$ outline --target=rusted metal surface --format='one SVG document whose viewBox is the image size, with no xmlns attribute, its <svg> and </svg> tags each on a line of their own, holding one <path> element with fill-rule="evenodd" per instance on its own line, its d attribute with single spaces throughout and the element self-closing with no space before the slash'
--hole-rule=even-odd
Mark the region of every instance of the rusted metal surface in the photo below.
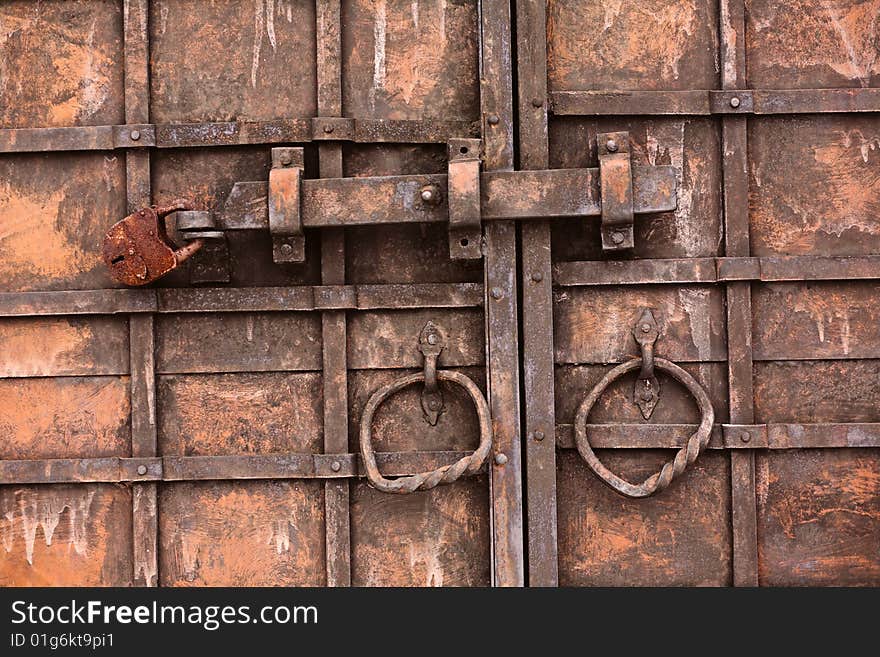
<svg viewBox="0 0 880 657">
<path fill-rule="evenodd" d="M 126 285 L 135 286 L 150 284 L 178 267 L 195 253 L 203 245 L 203 240 L 196 239 L 182 247 L 175 249 L 167 236 L 164 223 L 165 217 L 175 211 L 189 209 L 189 202 L 177 201 L 167 206 L 143 208 L 131 214 L 112 226 L 105 237 L 102 248 L 102 258 L 115 280 Z"/>
<path fill-rule="evenodd" d="M 0 93 L 0 421 L 10 438 L 0 452 L 0 584 L 139 585 L 719 585 L 876 584 L 880 366 L 876 165 L 880 82 L 876 53 L 877 2 L 797 0 L 783 11 L 767 0 L 527 1 L 341 0 L 210 3 L 197 12 L 183 0 L 54 3 L 14 0 L 0 5 L 0 68 L 9 73 Z M 101 239 L 119 218 L 174 197 L 189 198 L 195 211 L 175 218 L 174 245 L 206 239 L 200 251 L 150 289 L 119 289 L 102 260 Z M 485 464 L 446 486 L 394 496 L 371 487 L 358 453 L 360 421 L 375 392 L 415 380 L 372 410 L 374 470 L 391 482 L 430 471 L 450 473 L 486 449 L 485 414 L 473 411 L 477 397 L 488 404 L 492 438 Z M 647 307 L 663 337 L 656 347 L 702 389 L 718 420 L 707 433 L 687 388 L 656 366 L 652 400 L 641 400 L 649 356 L 629 330 Z M 629 499 L 606 487 L 575 452 L 579 431 L 608 472 L 630 481 L 649 479 L 677 452 L 687 469 L 651 498 Z M 413 341 L 430 319 L 445 329 L 435 371 L 472 384 L 472 392 L 439 378 L 425 396 L 419 382 L 435 378 Z M 628 133 L 632 223 L 624 171 L 608 171 L 607 135 Z M 632 249 L 603 251 L 603 210 L 632 226 Z M 575 420 L 584 394 L 624 367 L 634 370 L 608 385 L 582 423 Z M 294 177 L 273 160 L 271 146 L 302 152 Z M 305 241 L 296 254 L 279 252 L 290 238 Z M 443 400 L 426 423 L 424 403 Z M 608 204 L 614 186 L 624 203 Z"/>
</svg>

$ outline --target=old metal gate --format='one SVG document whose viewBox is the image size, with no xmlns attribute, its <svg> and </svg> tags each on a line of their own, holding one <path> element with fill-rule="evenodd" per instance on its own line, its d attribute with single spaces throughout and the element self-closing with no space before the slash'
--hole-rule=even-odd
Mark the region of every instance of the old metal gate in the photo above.
<svg viewBox="0 0 880 657">
<path fill-rule="evenodd" d="M 422 0 L 256 0 L 198 3 L 185 0 L 13 0 L 0 6 L 0 422 L 0 584 L 139 585 L 327 585 L 876 584 L 880 579 L 880 301 L 880 244 L 879 2 L 749 0 L 574 1 Z"/>
</svg>

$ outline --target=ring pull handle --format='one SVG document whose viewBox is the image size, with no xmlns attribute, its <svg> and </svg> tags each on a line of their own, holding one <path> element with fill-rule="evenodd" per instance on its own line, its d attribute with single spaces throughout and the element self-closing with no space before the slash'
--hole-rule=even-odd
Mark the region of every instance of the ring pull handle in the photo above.
<svg viewBox="0 0 880 657">
<path fill-rule="evenodd" d="M 618 492 L 628 497 L 641 498 L 649 496 L 668 487 L 674 478 L 682 474 L 688 466 L 693 463 L 708 444 L 714 422 L 714 410 L 707 392 L 692 376 L 673 362 L 654 356 L 653 349 L 657 336 L 651 341 L 650 334 L 658 329 L 649 311 L 645 311 L 633 332 L 642 347 L 642 356 L 623 363 L 612 369 L 593 388 L 579 406 L 574 423 L 576 444 L 578 451 L 591 470 L 605 483 Z M 673 459 L 665 463 L 659 472 L 652 475 L 639 484 L 633 484 L 612 472 L 598 459 L 590 443 L 587 430 L 588 417 L 595 403 L 612 382 L 626 374 L 637 369 L 641 371 L 636 386 L 636 404 L 640 401 L 639 392 L 648 390 L 646 382 L 656 381 L 654 370 L 665 372 L 684 385 L 694 398 L 701 413 L 700 425 L 684 446 L 677 451 Z M 659 389 L 655 383 L 651 383 L 654 401 L 651 410 L 656 405 Z M 639 339 L 639 334 L 644 334 L 644 341 L 650 341 L 650 348 L 646 348 Z M 644 405 L 639 405 L 644 415 Z M 647 324 L 650 330 L 643 330 Z"/>
<path fill-rule="evenodd" d="M 424 372 L 404 376 L 375 391 L 365 405 L 360 426 L 360 450 L 368 480 L 373 487 L 384 492 L 402 494 L 431 489 L 441 484 L 452 483 L 465 474 L 474 474 L 482 468 L 491 450 L 493 437 L 489 405 L 478 386 L 468 377 L 457 372 L 436 370 L 436 362 L 443 345 L 442 331 L 430 321 L 420 334 L 419 347 L 425 357 Z M 382 403 L 399 391 L 411 385 L 423 382 L 422 403 L 426 418 L 431 423 L 432 416 L 436 425 L 442 406 L 438 381 L 446 381 L 458 385 L 468 393 L 475 407 L 479 424 L 480 440 L 476 450 L 453 463 L 436 469 L 394 479 L 386 479 L 379 471 L 372 443 L 372 425 L 375 414 Z M 440 397 L 441 403 L 436 407 L 430 406 L 430 402 Z M 433 342 L 428 338 L 432 335 L 438 336 Z M 437 414 L 429 417 L 428 410 Z"/>
</svg>

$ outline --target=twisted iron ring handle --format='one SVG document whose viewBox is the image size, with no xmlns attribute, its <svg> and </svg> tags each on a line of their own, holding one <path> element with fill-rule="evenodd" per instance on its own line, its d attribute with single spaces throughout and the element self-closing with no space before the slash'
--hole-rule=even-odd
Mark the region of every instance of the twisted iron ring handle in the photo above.
<svg viewBox="0 0 880 657">
<path fill-rule="evenodd" d="M 384 478 L 379 471 L 372 443 L 372 420 L 379 406 L 392 395 L 408 386 L 425 381 L 424 373 L 412 374 L 398 379 L 376 391 L 369 399 L 364 409 L 360 427 L 360 448 L 368 479 L 371 485 L 384 492 L 403 494 L 421 490 L 428 490 L 440 484 L 452 483 L 465 474 L 473 474 L 480 470 L 487 458 L 492 446 L 492 428 L 488 404 L 476 384 L 468 377 L 453 371 L 436 371 L 436 380 L 456 383 L 468 392 L 476 407 L 480 432 L 480 442 L 475 451 L 452 464 L 443 466 L 434 470 L 392 479 Z"/>
<path fill-rule="evenodd" d="M 643 358 L 635 358 L 615 367 L 594 387 L 579 406 L 575 421 L 575 434 L 577 449 L 582 457 L 597 476 L 616 491 L 629 497 L 638 498 L 646 497 L 669 486 L 673 479 L 683 473 L 687 466 L 695 461 L 708 444 L 714 422 L 714 411 L 707 393 L 691 375 L 677 365 L 663 358 L 654 358 L 655 368 L 666 372 L 686 387 L 696 401 L 701 413 L 701 422 L 696 432 L 690 436 L 685 446 L 679 449 L 673 460 L 665 463 L 659 472 L 652 475 L 640 484 L 634 485 L 613 473 L 598 460 L 588 440 L 586 425 L 589 413 L 600 396 L 612 382 L 626 373 L 641 368 Z"/>
</svg>

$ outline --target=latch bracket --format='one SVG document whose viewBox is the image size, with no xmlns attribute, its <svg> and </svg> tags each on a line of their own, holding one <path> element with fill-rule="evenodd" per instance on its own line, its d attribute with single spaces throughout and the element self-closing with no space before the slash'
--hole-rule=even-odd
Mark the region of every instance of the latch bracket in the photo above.
<svg viewBox="0 0 880 657">
<path fill-rule="evenodd" d="M 480 259 L 482 255 L 482 247 L 480 169 L 480 151 L 481 141 L 477 139 L 452 139 L 448 145 L 448 175 L 447 179 L 449 215 L 449 253 L 451 259 Z"/>
<path fill-rule="evenodd" d="M 597 145 L 599 160 L 601 212 L 601 242 L 604 251 L 618 251 L 634 248 L 634 220 L 633 181 L 629 137 L 628 131 L 597 134 Z"/>
<path fill-rule="evenodd" d="M 429 320 L 420 333 L 418 341 L 418 348 L 424 359 L 424 387 L 421 394 L 421 404 L 425 420 L 432 426 L 436 425 L 443 410 L 443 398 L 439 388 L 437 376 L 437 362 L 440 354 L 445 347 L 445 338 L 440 328 Z"/>
<path fill-rule="evenodd" d="M 268 214 L 269 228 L 272 239 L 273 259 L 274 263 L 300 263 L 305 261 L 305 239 L 303 234 L 301 213 L 302 181 L 304 165 L 304 154 L 302 148 L 282 148 L 272 148 L 272 167 L 269 174 L 268 197 Z"/>
</svg>

